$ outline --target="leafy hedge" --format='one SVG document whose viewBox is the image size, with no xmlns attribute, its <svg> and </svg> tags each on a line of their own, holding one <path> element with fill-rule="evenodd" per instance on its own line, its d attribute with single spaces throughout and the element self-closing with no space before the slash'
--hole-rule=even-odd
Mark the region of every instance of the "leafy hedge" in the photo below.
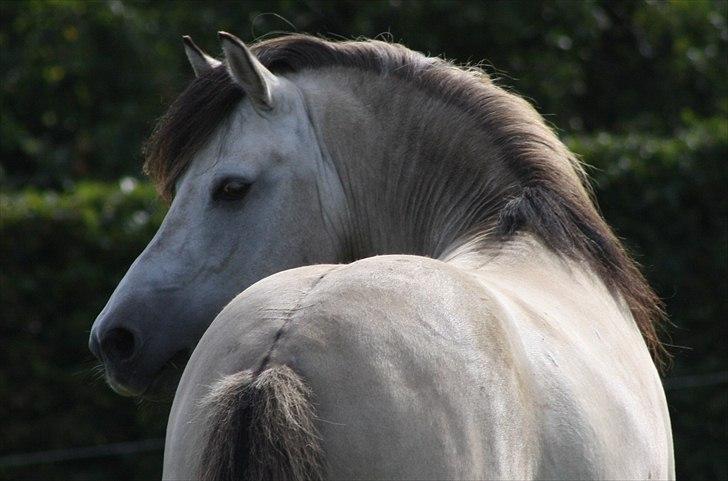
<svg viewBox="0 0 728 481">
<path fill-rule="evenodd" d="M 30 452 L 131 440 L 163 437 L 166 408 L 141 407 L 112 393 L 91 371 L 95 363 L 86 346 L 91 323 L 131 262 L 152 236 L 163 214 L 151 188 L 126 179 L 121 185 L 81 184 L 71 193 L 58 194 L 27 191 L 0 195 L 0 250 L 2 257 L 0 276 L 0 301 L 4 319 L 0 327 L 0 365 L 13 367 L 0 370 L 0 417 L 3 421 L 0 443 L 4 452 Z M 159 479 L 160 453 L 151 453 L 142 464 L 139 457 L 124 457 L 0 470 L 0 478 L 25 479 L 108 479 L 111 472 L 121 479 Z"/>
<path fill-rule="evenodd" d="M 2 257 L 0 301 L 3 307 L 0 341 L 0 364 L 14 368 L 0 371 L 0 415 L 4 421 L 0 439 L 4 452 L 23 452 L 163 436 L 167 406 L 139 406 L 110 392 L 90 373 L 94 363 L 86 347 L 88 329 L 125 270 L 150 239 L 164 213 L 150 186 L 126 177 L 119 184 L 81 183 L 71 192 L 52 194 L 29 190 L 0 194 L 0 250 Z M 684 118 L 685 127 L 673 138 L 660 138 L 642 134 L 577 136 L 566 140 L 590 165 L 600 204 L 608 220 L 627 241 L 666 302 L 674 326 L 668 330 L 674 346 L 675 363 L 670 376 L 714 372 L 725 366 L 726 272 L 726 159 L 728 155 L 728 126 L 725 119 L 697 120 Z M 682 479 L 697 476 L 723 480 L 728 474 L 724 422 L 728 414 L 725 385 L 668 391 L 674 424 L 678 473 Z M 158 479 L 162 453 L 0 470 L 0 476 L 18 479 L 109 479 L 110 472 L 122 479 Z"/>
</svg>

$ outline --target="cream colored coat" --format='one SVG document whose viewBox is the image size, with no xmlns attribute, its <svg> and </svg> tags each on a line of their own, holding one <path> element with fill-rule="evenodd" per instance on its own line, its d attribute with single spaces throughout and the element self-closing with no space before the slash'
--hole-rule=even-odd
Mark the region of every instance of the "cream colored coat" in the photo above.
<svg viewBox="0 0 728 481">
<path fill-rule="evenodd" d="M 663 388 L 641 336 L 627 309 L 605 289 L 602 283 L 575 264 L 548 252 L 532 239 L 522 237 L 492 253 L 476 253 L 464 247 L 439 260 L 413 256 L 379 256 L 344 265 L 319 265 L 284 271 L 260 281 L 238 296 L 223 310 L 199 342 L 179 386 L 168 425 L 163 479 L 193 478 L 205 440 L 199 402 L 220 377 L 256 367 L 269 355 L 268 365 L 286 364 L 298 372 L 313 390 L 329 479 L 674 479 L 671 429 Z"/>
</svg>

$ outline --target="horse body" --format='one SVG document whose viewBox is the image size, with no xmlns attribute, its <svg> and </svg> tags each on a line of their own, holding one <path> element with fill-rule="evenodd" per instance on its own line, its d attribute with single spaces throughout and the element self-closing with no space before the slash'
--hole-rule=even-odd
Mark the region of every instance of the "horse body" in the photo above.
<svg viewBox="0 0 728 481">
<path fill-rule="evenodd" d="M 659 356 L 655 327 L 660 303 L 591 201 L 580 164 L 526 101 L 495 86 L 486 75 L 383 42 L 330 42 L 301 35 L 264 41 L 251 50 L 229 34 L 222 34 L 225 63 L 213 60 L 188 41 L 188 53 L 198 77 L 172 106 L 152 139 L 146 166 L 172 207 L 156 236 L 131 268 L 92 328 L 90 347 L 105 363 L 110 384 L 122 394 L 146 395 L 177 382 L 168 369 L 181 354 L 195 348 L 176 393 L 167 434 L 164 477 L 216 479 L 407 478 L 414 479 L 673 478 L 670 424 L 664 396 L 648 347 Z M 242 290 L 209 327 L 214 316 Z"/>
<path fill-rule="evenodd" d="M 170 418 L 165 455 L 165 479 L 186 479 L 198 477 L 210 431 L 209 413 L 216 407 L 202 402 L 210 389 L 209 382 L 246 370 L 254 376 L 276 366 L 290 366 L 312 390 L 323 458 L 321 475 L 327 479 L 662 479 L 673 478 L 670 432 L 662 386 L 632 319 L 597 279 L 546 251 L 531 239 L 520 239 L 494 256 L 455 255 L 446 262 L 413 256 L 380 256 L 345 265 L 326 265 L 301 268 L 274 275 L 251 287 L 227 306 L 205 333 L 183 376 Z M 239 453 L 231 462 L 249 466 L 247 446 L 228 440 Z"/>
</svg>

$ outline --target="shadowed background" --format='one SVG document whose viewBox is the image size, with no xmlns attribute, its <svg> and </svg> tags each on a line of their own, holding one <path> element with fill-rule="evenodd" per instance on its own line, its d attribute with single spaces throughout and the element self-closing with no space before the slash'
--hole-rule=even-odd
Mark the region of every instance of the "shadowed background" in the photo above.
<svg viewBox="0 0 728 481">
<path fill-rule="evenodd" d="M 623 2 L 560 1 L 550 2 L 413 1 L 269 0 L 224 3 L 103 1 L 13 2 L 0 2 L 1 97 L 0 192 L 0 479 L 157 479 L 161 473 L 161 444 L 169 405 L 137 402 L 114 395 L 93 372 L 94 362 L 86 347 L 89 326 L 134 258 L 150 240 L 165 211 L 141 173 L 141 145 L 166 106 L 191 78 L 180 36 L 188 33 L 209 52 L 219 55 L 216 31 L 227 30 L 248 41 L 279 31 L 317 33 L 333 38 L 379 35 L 421 51 L 467 63 L 481 63 L 498 82 L 529 98 L 556 128 L 564 141 L 588 163 L 602 212 L 640 262 L 666 305 L 672 323 L 664 337 L 675 359 L 664 377 L 674 430 L 677 470 L 679 479 L 728 479 L 728 370 L 726 310 L 728 295 L 728 210 L 726 204 L 728 141 L 728 5 L 727 1 Z"/>
</svg>

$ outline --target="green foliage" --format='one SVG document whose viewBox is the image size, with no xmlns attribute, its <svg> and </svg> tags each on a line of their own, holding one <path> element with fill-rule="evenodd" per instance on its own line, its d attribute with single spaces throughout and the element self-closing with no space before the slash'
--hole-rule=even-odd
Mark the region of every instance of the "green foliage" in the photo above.
<svg viewBox="0 0 728 481">
<path fill-rule="evenodd" d="M 728 113 L 728 63 L 724 62 L 728 32 L 724 0 L 638 3 L 560 0 L 551 2 L 514 1 L 486 3 L 476 0 L 453 2 L 445 0 L 394 1 L 250 0 L 243 2 L 143 2 L 114 0 L 103 4 L 69 0 L 62 2 L 8 2 L 2 3 L 0 40 L 2 75 L 0 131 L 2 135 L 0 183 L 15 187 L 30 184 L 59 189 L 85 178 L 113 180 L 122 175 L 139 175 L 139 147 L 167 104 L 192 76 L 181 46 L 180 35 L 191 34 L 214 55 L 220 52 L 215 32 L 220 29 L 238 33 L 245 41 L 275 30 L 298 31 L 348 37 L 383 35 L 419 50 L 465 62 L 487 61 L 489 70 L 536 102 L 555 124 L 573 131 L 629 131 L 636 126 L 662 135 L 678 128 L 684 111 L 704 117 Z"/>
<path fill-rule="evenodd" d="M 11 194 L 0 194 L 0 250 L 3 254 L 0 276 L 0 304 L 4 313 L 0 330 L 0 389 L 3 399 L 0 410 L 3 426 L 0 442 L 4 451 L 23 452 L 99 444 L 151 437 L 162 437 L 166 411 L 158 408 L 137 409 L 132 403 L 112 393 L 93 373 L 94 361 L 86 347 L 90 325 L 132 260 L 144 247 L 160 223 L 163 213 L 150 185 L 135 186 L 129 178 L 120 183 L 125 188 L 94 183 L 81 183 L 73 193 L 57 194 L 32 190 Z M 0 477 L 12 474 L 12 479 L 84 479 L 94 473 L 96 478 L 110 479 L 113 472 L 121 479 L 159 479 L 159 453 L 152 461 L 137 469 L 138 459 L 114 458 L 63 466 L 45 465 L 0 473 Z"/>
<path fill-rule="evenodd" d="M 486 61 L 485 68 L 504 85 L 513 85 L 565 132 L 568 145 L 594 167 L 590 170 L 604 214 L 643 264 L 650 280 L 667 303 L 675 361 L 670 376 L 726 371 L 726 327 L 728 216 L 726 201 L 728 142 L 728 24 L 725 0 L 665 1 L 462 1 L 250 0 L 243 2 L 151 2 L 112 0 L 102 3 L 68 0 L 61 2 L 3 2 L 0 6 L 0 137 L 0 249 L 2 264 L 0 271 L 0 395 L 1 443 L 3 454 L 162 437 L 168 406 L 137 405 L 108 391 L 90 372 L 94 363 L 85 346 L 89 327 L 127 268 L 151 238 L 164 212 L 150 186 L 133 180 L 140 175 L 140 148 L 154 121 L 191 77 L 179 37 L 189 33 L 210 52 L 219 53 L 215 31 L 229 30 L 248 40 L 276 30 L 318 33 L 332 37 L 383 36 L 427 53 L 451 57 L 462 63 Z M 669 390 L 668 395 L 674 429 L 679 478 L 728 479 L 725 427 L 728 401 L 725 385 Z M 151 454 L 0 470 L 0 479 L 158 479 L 161 455 Z"/>
</svg>

